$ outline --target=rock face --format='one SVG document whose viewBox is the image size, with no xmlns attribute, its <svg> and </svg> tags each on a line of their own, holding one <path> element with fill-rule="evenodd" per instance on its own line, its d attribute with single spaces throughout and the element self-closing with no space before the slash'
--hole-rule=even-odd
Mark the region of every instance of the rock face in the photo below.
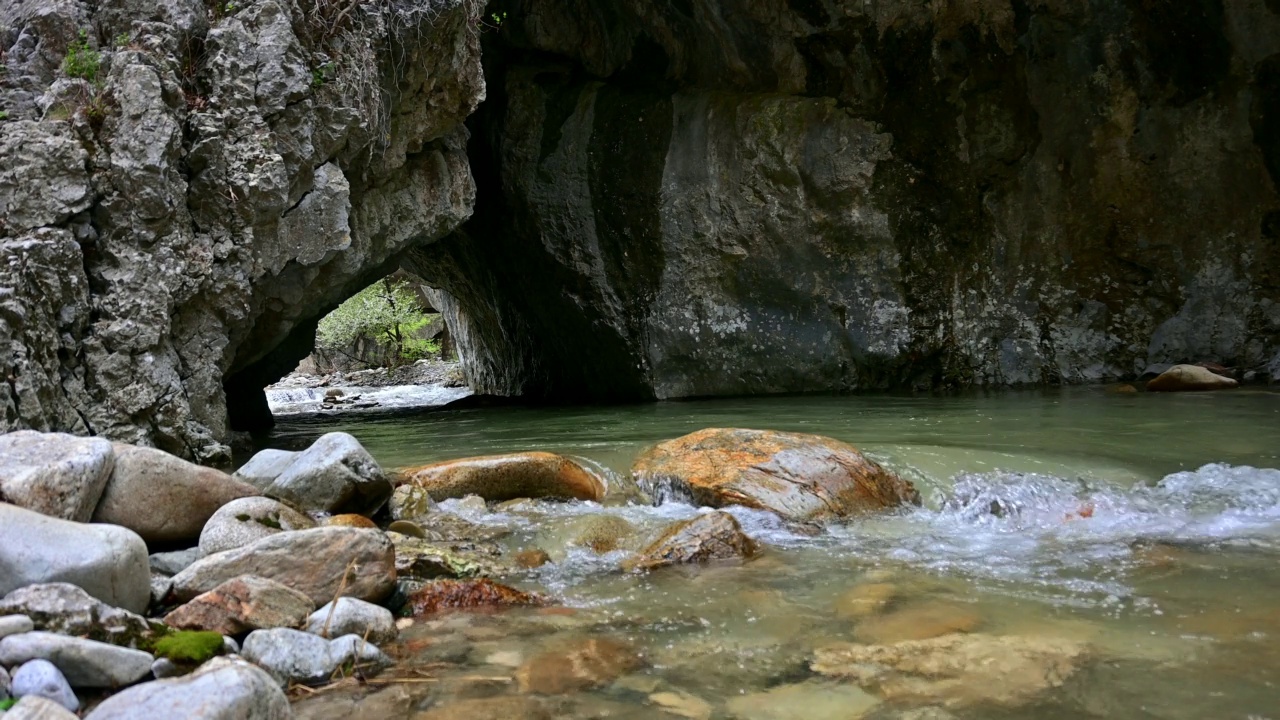
<svg viewBox="0 0 1280 720">
<path fill-rule="evenodd" d="M 470 214 L 475 191 L 465 154 L 462 121 L 484 96 L 478 41 L 480 4 L 455 0 L 425 4 L 342 4 L 289 0 L 211 5 L 194 0 L 153 3 L 113 0 L 106 2 L 20 3 L 6 8 L 0 43 L 7 64 L 0 102 L 8 116 L 0 125 L 0 287 L 15 289 L 0 302 L 0 347 L 9 380 L 0 396 L 0 428 L 62 429 L 156 447 L 187 457 L 225 458 L 229 408 L 233 425 L 269 422 L 262 389 L 310 351 L 315 322 L 329 309 L 393 268 L 406 247 L 442 237 Z M 82 27 L 101 64 L 89 82 L 66 77 L 61 62 Z"/>
<path fill-rule="evenodd" d="M 192 464 L 165 452 L 150 448 L 116 444 L 114 468 L 93 516 L 94 522 L 120 525 L 131 529 L 148 542 L 173 542 L 197 539 L 207 521 L 219 508 L 233 500 L 259 494 L 253 486 L 236 480 L 221 471 Z"/>
<path fill-rule="evenodd" d="M 631 472 L 638 482 L 659 500 L 669 495 L 716 508 L 735 504 L 772 511 L 787 519 L 800 520 L 839 518 L 920 501 L 914 486 L 868 459 L 850 445 L 822 436 L 756 430 L 711 428 L 658 444 L 637 458 Z"/>
<path fill-rule="evenodd" d="M 90 521 L 114 465 L 114 456 L 110 442 L 94 438 L 79 438 L 61 433 L 42 433 L 23 431 L 0 435 L 0 500 L 53 517 L 81 522 Z"/>
<path fill-rule="evenodd" d="M 302 624 L 316 605 L 307 595 L 274 581 L 254 576 L 243 576 L 221 584 L 171 612 L 165 618 L 165 623 L 171 627 L 180 629 L 214 631 L 224 635 L 239 635 L 254 630 L 281 627 L 296 627 Z"/>
<path fill-rule="evenodd" d="M 385 503 L 392 491 L 391 485 L 378 464 L 352 435 L 335 431 L 321 436 L 307 450 L 286 456 L 280 451 L 272 451 L 264 460 L 256 462 L 256 457 L 237 473 L 237 477 L 255 485 L 266 495 L 290 502 L 305 510 L 314 510 L 333 513 L 373 513 Z"/>
<path fill-rule="evenodd" d="M 606 488 L 605 483 L 597 474 L 570 458 L 546 452 L 527 452 L 459 459 L 408 469 L 403 472 L 409 483 L 426 489 L 434 501 L 476 495 L 491 503 L 521 498 L 537 498 L 598 501 L 604 498 Z"/>
<path fill-rule="evenodd" d="M 587 397 L 671 397 L 871 388 L 1081 382 L 1136 374 L 1149 363 L 1211 360 L 1243 367 L 1264 366 L 1280 349 L 1280 150 L 1280 14 L 1274 3 L 1232 0 L 1151 7 L 1128 0 L 1076 3 L 977 2 L 720 0 L 656 5 L 646 0 L 514 0 L 500 32 L 485 37 L 490 99 L 475 116 L 469 152 L 479 187 L 476 214 L 454 237 L 412 250 L 410 268 L 449 296 L 443 305 L 476 392 Z"/>
<path fill-rule="evenodd" d="M 187 676 L 146 683 L 125 690 L 105 700 L 86 717 L 95 720 L 129 720 L 146 717 L 188 718 L 192 720 L 286 720 L 292 717 L 287 698 L 271 677 L 263 670 L 243 660 L 215 658 Z"/>
<path fill-rule="evenodd" d="M 1206 368 L 1199 366 L 1182 364 L 1173 366 L 1148 382 L 1146 386 L 1146 390 L 1159 392 L 1180 391 L 1200 391 L 1224 389 L 1238 387 L 1236 380 L 1217 374 Z"/>
<path fill-rule="evenodd" d="M 393 590 L 396 577 L 394 548 L 385 534 L 375 530 L 335 527 L 323 527 L 273 535 L 242 547 L 207 556 L 174 576 L 172 593 L 178 600 L 187 601 L 230 580 L 247 575 L 254 575 L 278 582 L 303 593 L 317 605 L 331 601 L 341 586 L 344 594 L 371 601 L 381 600 Z"/>
<path fill-rule="evenodd" d="M 750 558 L 758 551 L 757 544 L 743 533 L 736 519 L 726 512 L 713 512 L 674 524 L 649 546 L 640 551 L 639 555 L 624 565 L 629 570 L 649 570 L 670 565 L 742 558 Z"/>
<path fill-rule="evenodd" d="M 146 545 L 138 535 L 124 528 L 111 525 L 84 524 L 60 520 L 0 502 L 0 594 L 34 584 L 64 582 L 78 586 L 105 603 L 134 612 L 144 612 L 150 600 L 150 572 Z"/>
</svg>

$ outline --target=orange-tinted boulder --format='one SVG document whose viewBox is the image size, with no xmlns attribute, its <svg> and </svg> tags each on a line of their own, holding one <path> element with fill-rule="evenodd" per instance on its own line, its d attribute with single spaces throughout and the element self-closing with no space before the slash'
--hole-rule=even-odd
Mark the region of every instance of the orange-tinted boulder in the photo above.
<svg viewBox="0 0 1280 720">
<path fill-rule="evenodd" d="M 533 498 L 598 501 L 604 498 L 606 487 L 604 480 L 590 469 L 568 457 L 545 452 L 527 452 L 500 455 L 473 457 L 442 462 L 404 470 L 403 475 L 408 482 L 423 488 L 437 501 L 474 494 L 491 503 L 521 498 Z"/>
<path fill-rule="evenodd" d="M 335 515 L 325 520 L 324 525 L 329 526 L 345 527 L 366 528 L 376 529 L 377 525 L 371 520 L 364 516 L 356 514 L 342 514 Z"/>
<path fill-rule="evenodd" d="M 739 524 L 733 516 L 726 512 L 717 511 L 700 515 L 695 518 L 675 523 L 666 529 L 660 537 L 624 565 L 625 569 L 634 571 L 649 570 L 671 565 L 743 558 L 751 558 L 758 550 L 756 543 L 743 533 Z"/>
<path fill-rule="evenodd" d="M 496 583 L 486 578 L 462 580 L 440 580 L 434 581 L 409 595 L 407 605 L 413 616 L 423 616 L 446 610 L 494 609 L 506 607 L 541 605 L 543 601 L 538 596 Z"/>
<path fill-rule="evenodd" d="M 824 436 L 759 430 L 710 428 L 659 444 L 642 455 L 631 468 L 636 481 L 658 500 L 667 497 L 687 499 L 704 506 L 719 507 L 738 505 L 772 511 L 785 518 L 798 521 L 841 518 L 920 501 L 912 484 L 870 460 L 850 445 Z"/>
<path fill-rule="evenodd" d="M 1208 368 L 1196 365 L 1175 365 L 1147 383 L 1146 390 L 1160 392 L 1191 391 L 1203 391 L 1233 388 L 1239 385 L 1237 381 L 1219 374 Z"/>
</svg>

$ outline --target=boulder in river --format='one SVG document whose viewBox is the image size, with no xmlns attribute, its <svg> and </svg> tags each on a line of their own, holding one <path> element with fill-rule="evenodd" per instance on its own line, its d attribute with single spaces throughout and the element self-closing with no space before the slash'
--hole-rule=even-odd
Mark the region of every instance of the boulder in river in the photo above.
<svg viewBox="0 0 1280 720">
<path fill-rule="evenodd" d="M 1218 374 L 1205 367 L 1197 365 L 1180 364 L 1172 367 L 1147 382 L 1146 390 L 1157 392 L 1190 391 L 1203 391 L 1225 389 L 1237 387 L 1239 383 L 1235 379 Z"/>
<path fill-rule="evenodd" d="M 712 507 L 739 505 L 771 511 L 786 519 L 798 521 L 838 519 L 921 501 L 912 484 L 867 458 L 851 445 L 823 436 L 762 430 L 709 428 L 659 444 L 642 454 L 633 465 L 632 472 L 639 485 L 660 501 L 665 497 L 673 497 Z"/>
<path fill-rule="evenodd" d="M 136 533 L 119 526 L 99 524 L 85 524 L 55 518 L 0 502 L 0 593 L 7 593 L 32 584 L 64 582 L 79 586 L 91 595 L 111 605 L 135 612 L 145 611 L 151 595 L 149 563 L 146 544 Z"/>
<path fill-rule="evenodd" d="M 422 616 L 448 610 L 463 610 L 540 605 L 543 601 L 537 595 L 526 593 L 486 578 L 458 580 L 436 580 L 431 582 L 409 595 L 406 605 L 413 616 Z"/>
<path fill-rule="evenodd" d="M 335 513 L 373 514 L 386 502 L 392 491 L 391 484 L 379 465 L 354 437 L 346 433 L 334 432 L 323 435 L 304 451 L 286 454 L 278 450 L 263 450 L 237 471 L 234 476 L 259 488 L 263 494 L 292 503 L 303 509 Z"/>
<path fill-rule="evenodd" d="M 87 522 L 92 516 L 113 468 L 115 459 L 111 443 L 101 438 L 89 438 L 60 433 L 46 433 L 24 430 L 0 435 L 0 499 L 26 509 L 60 519 Z"/>
<path fill-rule="evenodd" d="M 165 618 L 165 624 L 178 629 L 214 631 L 224 635 L 237 635 L 254 630 L 281 627 L 296 627 L 303 623 L 316 604 L 305 594 L 272 580 L 255 576 L 243 576 L 223 583 L 169 613 Z"/>
<path fill-rule="evenodd" d="M 115 688 L 133 683 L 149 674 L 154 657 L 147 652 L 81 638 L 39 631 L 0 638 L 0 664 L 11 667 L 37 659 L 47 660 L 57 667 L 73 687 L 94 688 Z"/>
<path fill-rule="evenodd" d="M 140 718 L 182 718 L 186 720 L 286 720 L 293 717 L 287 697 L 272 677 L 265 671 L 246 661 L 233 658 L 215 658 L 191 673 L 180 677 L 144 683 L 127 689 L 105 700 L 87 716 L 85 720 L 136 720 Z"/>
<path fill-rule="evenodd" d="M 437 501 L 474 494 L 489 502 L 498 502 L 520 498 L 601 501 L 606 494 L 606 483 L 597 473 L 572 458 L 547 452 L 523 452 L 509 454 L 463 458 L 407 469 L 403 473 L 408 483 L 424 488 Z"/>
<path fill-rule="evenodd" d="M 117 443 L 114 447 L 115 455 L 114 467 L 93 515 L 93 522 L 116 524 L 131 529 L 148 542 L 176 542 L 196 539 L 213 513 L 231 500 L 260 494 L 256 488 L 216 469 L 196 465 L 160 450 Z"/>
<path fill-rule="evenodd" d="M 716 511 L 702 514 L 695 518 L 675 523 L 666 529 L 661 536 L 623 566 L 632 571 L 650 570 L 670 565 L 752 557 L 758 550 L 757 544 L 743 532 L 737 520 L 727 512 Z"/>
<path fill-rule="evenodd" d="M 939 703 L 951 707 L 991 704 L 1015 707 L 1031 701 L 1044 692 L 1059 687 L 1087 661 L 1087 647 L 1076 641 L 1050 637 L 951 634 L 940 637 L 882 645 L 841 644 L 817 650 L 810 668 L 821 675 L 852 681 L 865 688 L 874 689 L 884 700 L 916 704 Z"/>
<path fill-rule="evenodd" d="M 229 580 L 246 575 L 254 575 L 277 581 L 308 596 L 318 605 L 332 600 L 341 587 L 343 594 L 371 601 L 381 600 L 393 591 L 396 577 L 394 549 L 386 534 L 377 530 L 339 527 L 322 527 L 272 535 L 245 546 L 207 556 L 174 576 L 172 595 L 181 601 L 188 601 Z"/>
<path fill-rule="evenodd" d="M 604 637 L 584 639 L 562 649 L 547 652 L 530 659 L 517 669 L 516 678 L 520 692 L 553 695 L 584 691 L 611 683 L 620 676 L 644 666 L 644 661 L 634 647 L 622 641 Z"/>
<path fill-rule="evenodd" d="M 209 518 L 199 536 L 199 549 L 202 554 L 207 555 L 244 546 L 261 539 L 281 532 L 316 528 L 316 522 L 306 515 L 277 500 L 265 497 L 250 497 L 234 500 L 223 506 Z"/>
<path fill-rule="evenodd" d="M 100 601 L 78 586 L 67 583 L 33 584 L 13 591 L 0 600 L 0 613 L 19 613 L 31 621 L 33 629 L 86 638 L 114 644 L 135 647 L 139 641 L 152 635 L 153 631 L 149 622 L 142 616 Z"/>
</svg>

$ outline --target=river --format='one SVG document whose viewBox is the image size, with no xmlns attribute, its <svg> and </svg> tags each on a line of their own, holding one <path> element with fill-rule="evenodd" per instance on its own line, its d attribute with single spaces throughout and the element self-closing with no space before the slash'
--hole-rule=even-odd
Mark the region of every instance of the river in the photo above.
<svg viewBox="0 0 1280 720">
<path fill-rule="evenodd" d="M 432 681 L 411 693 L 411 708 L 483 716 L 465 703 L 513 693 L 512 668 L 531 657 L 586 637 L 610 637 L 637 649 L 645 664 L 547 710 L 560 717 L 860 718 L 1280 718 L 1280 470 L 1280 423 L 1280 393 L 1259 389 L 1199 394 L 1116 394 L 1100 387 L 933 396 L 864 395 L 691 401 L 599 408 L 498 408 L 282 421 L 267 443 L 293 449 L 332 429 L 350 432 L 388 469 L 455 457 L 533 449 L 587 457 L 619 483 L 634 457 L 651 443 L 706 427 L 749 427 L 815 433 L 847 441 L 914 482 L 924 498 L 923 508 L 828 527 L 817 535 L 788 528 L 764 512 L 734 510 L 745 530 L 766 547 L 759 559 L 740 565 L 671 569 L 634 577 L 617 571 L 625 551 L 603 554 L 565 544 L 588 516 L 615 514 L 643 530 L 698 513 L 696 507 L 533 503 L 497 512 L 443 504 L 475 522 L 510 530 L 508 548 L 543 547 L 555 562 L 501 580 L 551 597 L 573 614 L 525 611 L 424 622 L 406 631 L 402 658 L 419 649 Z M 952 684 L 898 670 L 861 687 L 816 675 L 810 668 L 816 649 L 836 643 L 888 644 L 936 635 L 935 627 L 973 634 L 1060 640 L 1083 649 L 1041 689 L 1020 693 L 1011 674 L 1008 693 L 984 690 L 984 676 L 961 673 Z"/>
</svg>

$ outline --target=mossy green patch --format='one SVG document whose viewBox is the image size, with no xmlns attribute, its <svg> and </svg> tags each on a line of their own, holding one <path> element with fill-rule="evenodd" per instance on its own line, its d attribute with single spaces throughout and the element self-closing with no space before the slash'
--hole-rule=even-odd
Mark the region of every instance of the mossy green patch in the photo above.
<svg viewBox="0 0 1280 720">
<path fill-rule="evenodd" d="M 197 664 L 202 663 L 219 654 L 223 647 L 223 638 L 220 633 L 209 631 L 179 631 L 158 640 L 155 644 L 155 656 L 163 657 L 178 663 Z"/>
<path fill-rule="evenodd" d="M 6 711 L 12 708 L 19 701 L 15 698 L 9 698 L 0 700 L 0 712 Z"/>
</svg>

